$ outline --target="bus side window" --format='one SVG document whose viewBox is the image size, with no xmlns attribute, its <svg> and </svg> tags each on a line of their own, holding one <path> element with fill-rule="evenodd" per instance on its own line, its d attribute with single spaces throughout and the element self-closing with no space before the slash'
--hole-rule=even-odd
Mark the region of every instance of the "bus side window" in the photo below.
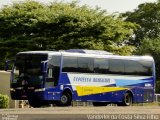
<svg viewBox="0 0 160 120">
<path fill-rule="evenodd" d="M 92 58 L 82 57 L 78 57 L 78 72 L 83 73 L 91 73 L 95 72 L 93 71 L 94 63 L 94 59 Z"/>
<path fill-rule="evenodd" d="M 106 59 L 102 58 L 95 58 L 94 63 L 94 72 L 96 73 L 107 74 L 109 68 L 108 64 L 108 60 L 105 58 Z"/>
<path fill-rule="evenodd" d="M 62 71 L 65 72 L 77 72 L 77 68 L 78 70 L 77 65 L 77 57 L 73 57 L 65 56 L 63 58 L 63 66 Z"/>
<path fill-rule="evenodd" d="M 125 67 L 124 62 L 124 61 L 120 59 L 109 59 L 109 74 L 124 74 L 124 68 L 125 70 L 124 65 Z"/>
<path fill-rule="evenodd" d="M 130 75 L 141 75 L 148 76 L 152 76 L 152 62 L 147 61 L 143 61 L 142 59 L 142 61 L 130 60 L 125 60 L 125 74 Z"/>
<path fill-rule="evenodd" d="M 125 60 L 125 74 L 128 75 L 140 75 L 140 67 L 141 67 L 139 63 L 138 65 L 138 61 L 130 60 Z"/>
</svg>

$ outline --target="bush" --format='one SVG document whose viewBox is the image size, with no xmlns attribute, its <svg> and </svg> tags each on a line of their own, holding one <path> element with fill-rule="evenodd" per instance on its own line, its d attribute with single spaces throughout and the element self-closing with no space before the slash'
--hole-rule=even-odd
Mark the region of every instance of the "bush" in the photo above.
<svg viewBox="0 0 160 120">
<path fill-rule="evenodd" d="M 0 108 L 8 108 L 9 106 L 9 97 L 6 95 L 4 95 L 0 94 Z"/>
</svg>

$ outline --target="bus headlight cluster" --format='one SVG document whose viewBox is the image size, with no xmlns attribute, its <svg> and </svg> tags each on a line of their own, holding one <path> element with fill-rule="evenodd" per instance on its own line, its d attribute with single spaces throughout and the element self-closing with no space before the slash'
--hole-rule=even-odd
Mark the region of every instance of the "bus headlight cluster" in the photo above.
<svg viewBox="0 0 160 120">
<path fill-rule="evenodd" d="M 13 88 L 10 89 L 11 92 L 15 92 L 16 90 Z"/>
<path fill-rule="evenodd" d="M 35 92 L 40 92 L 45 91 L 45 88 L 40 88 L 42 89 L 35 89 Z"/>
</svg>

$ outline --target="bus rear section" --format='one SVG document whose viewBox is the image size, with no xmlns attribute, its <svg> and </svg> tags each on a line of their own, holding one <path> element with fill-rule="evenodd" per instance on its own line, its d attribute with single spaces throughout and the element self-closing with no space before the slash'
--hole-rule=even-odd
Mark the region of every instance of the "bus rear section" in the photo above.
<svg viewBox="0 0 160 120">
<path fill-rule="evenodd" d="M 127 57 L 111 55 L 107 56 L 97 55 L 90 56 L 92 55 L 63 55 L 62 71 L 60 81 L 65 86 L 66 86 L 73 91 L 73 95 L 72 99 L 78 101 L 86 101 L 93 102 L 93 106 L 106 106 L 107 104 L 114 103 L 121 106 L 126 106 L 131 105 L 134 103 L 138 103 L 153 102 L 154 98 L 155 86 L 155 68 L 154 61 L 152 57 L 148 57 L 136 56 L 137 57 L 129 56 Z M 70 87 L 66 85 L 70 85 Z"/>
</svg>

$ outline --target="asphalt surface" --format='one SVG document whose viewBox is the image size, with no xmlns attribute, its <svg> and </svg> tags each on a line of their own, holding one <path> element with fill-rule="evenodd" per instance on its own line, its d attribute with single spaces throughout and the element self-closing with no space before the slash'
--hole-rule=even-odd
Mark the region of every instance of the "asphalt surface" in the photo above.
<svg viewBox="0 0 160 120">
<path fill-rule="evenodd" d="M 29 108 L 9 109 L 0 109 L 0 120 L 98 120 L 96 119 L 101 120 L 160 120 L 160 107 L 158 106 L 141 106 L 121 107 L 113 106 L 99 107 L 95 107 L 89 106 L 91 107 L 57 107 L 37 108 Z"/>
</svg>

